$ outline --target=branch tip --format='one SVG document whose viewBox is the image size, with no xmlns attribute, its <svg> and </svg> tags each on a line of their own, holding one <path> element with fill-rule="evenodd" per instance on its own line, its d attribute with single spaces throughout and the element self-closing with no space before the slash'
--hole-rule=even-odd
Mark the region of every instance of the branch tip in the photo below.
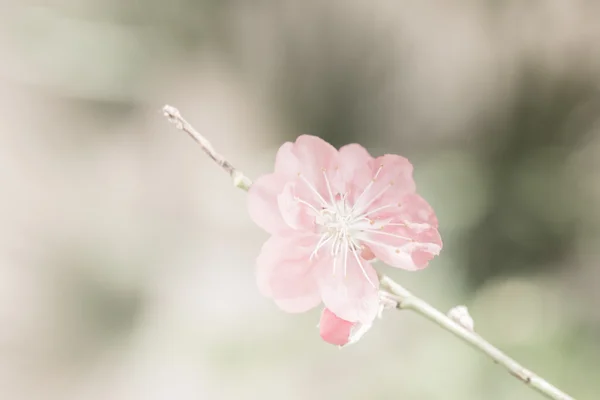
<svg viewBox="0 0 600 400">
<path fill-rule="evenodd" d="M 178 109 L 169 105 L 165 105 L 162 109 L 163 115 L 167 118 L 169 122 L 173 123 L 177 129 L 185 132 L 200 145 L 203 151 L 226 172 L 231 176 L 234 186 L 246 191 L 248 191 L 252 183 L 250 179 L 237 169 L 213 148 L 212 144 L 189 123 L 185 120 Z"/>
</svg>

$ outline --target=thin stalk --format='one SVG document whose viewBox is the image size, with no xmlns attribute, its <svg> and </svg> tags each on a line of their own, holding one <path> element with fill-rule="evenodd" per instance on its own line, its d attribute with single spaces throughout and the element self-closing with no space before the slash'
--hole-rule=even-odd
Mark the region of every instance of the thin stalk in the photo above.
<svg viewBox="0 0 600 400">
<path fill-rule="evenodd" d="M 441 327 L 489 357 L 496 363 L 502 366 L 513 376 L 521 381 L 529 387 L 550 399 L 557 400 L 574 400 L 572 397 L 557 388 L 544 379 L 521 365 L 516 361 L 491 344 L 475 332 L 464 327 L 420 298 L 411 293 L 399 284 L 386 276 L 382 276 L 380 280 L 382 287 L 388 291 L 393 299 L 397 301 L 397 308 L 410 310 L 425 318 Z"/>
</svg>

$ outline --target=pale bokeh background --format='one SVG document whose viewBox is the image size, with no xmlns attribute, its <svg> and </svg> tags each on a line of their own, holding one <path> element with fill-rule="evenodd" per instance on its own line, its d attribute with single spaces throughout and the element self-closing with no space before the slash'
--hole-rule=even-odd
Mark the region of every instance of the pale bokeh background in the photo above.
<svg viewBox="0 0 600 400">
<path fill-rule="evenodd" d="M 446 248 L 423 273 L 390 272 L 392 276 L 445 311 L 460 302 L 469 306 L 481 334 L 580 400 L 600 397 L 600 58 L 600 2 L 580 0 L 510 1 L 285 0 L 281 1 L 204 0 L 140 1 L 61 0 L 41 2 L 27 0 L 3 4 L 0 25 L 0 400 L 324 399 L 511 400 L 540 399 L 501 369 L 442 330 L 409 313 L 389 312 L 359 344 L 341 351 L 320 341 L 316 327 L 319 310 L 300 316 L 286 315 L 258 294 L 253 277 L 254 260 L 266 235 L 250 222 L 245 210 L 245 197 L 187 136 L 174 130 L 159 112 L 165 102 L 174 105 L 235 164 L 253 178 L 270 170 L 278 145 L 303 133 L 319 135 L 337 146 L 358 141 L 375 154 L 400 153 L 414 162 L 419 190 L 437 209 Z"/>
</svg>

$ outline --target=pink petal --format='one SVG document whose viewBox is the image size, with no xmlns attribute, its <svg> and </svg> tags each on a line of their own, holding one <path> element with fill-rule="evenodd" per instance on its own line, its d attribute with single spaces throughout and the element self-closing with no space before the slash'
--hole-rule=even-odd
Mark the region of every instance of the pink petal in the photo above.
<svg viewBox="0 0 600 400">
<path fill-rule="evenodd" d="M 358 144 L 347 144 L 349 145 L 342 146 L 339 150 L 339 155 L 340 165 L 344 164 L 343 168 L 351 172 L 359 171 L 368 167 L 373 158 L 364 147 Z"/>
<path fill-rule="evenodd" d="M 290 142 L 285 142 L 279 149 L 276 156 L 275 165 L 275 172 L 281 176 L 287 179 L 292 179 L 296 178 L 298 173 L 301 169 L 300 166 L 300 162 L 293 152 L 294 147 L 294 143 Z"/>
<path fill-rule="evenodd" d="M 269 233 L 272 234 L 282 233 L 290 230 L 289 226 L 284 221 L 279 211 L 277 196 L 282 192 L 286 182 L 286 180 L 279 175 L 275 174 L 269 174 L 258 178 L 251 186 L 248 192 L 248 209 L 251 219 L 259 226 Z"/>
<path fill-rule="evenodd" d="M 360 255 L 361 257 L 362 258 L 367 261 L 370 261 L 376 258 L 375 254 L 372 251 L 369 246 L 364 246 Z"/>
<path fill-rule="evenodd" d="M 416 189 L 416 185 L 413 179 L 413 166 L 406 158 L 396 155 L 389 155 L 389 154 L 377 158 L 370 163 L 373 182 L 370 187 L 365 188 L 365 193 L 358 199 L 357 210 L 365 211 L 378 209 L 383 206 L 396 204 L 401 197 L 409 193 L 414 193 Z"/>
<path fill-rule="evenodd" d="M 443 244 L 437 228 L 438 221 L 430 205 L 422 198 L 415 194 L 410 194 L 403 197 L 399 203 L 400 207 L 395 209 L 393 214 L 389 212 L 383 220 L 376 220 L 372 229 L 362 233 L 361 239 L 365 241 L 377 258 L 392 266 L 413 271 L 427 267 L 429 261 L 441 251 Z"/>
<path fill-rule="evenodd" d="M 291 312 L 304 312 L 318 305 L 321 301 L 315 275 L 315 265 L 308 260 L 316 244 L 317 236 L 298 236 L 284 237 L 273 236 L 264 243 L 257 261 L 257 280 L 260 291 L 263 295 L 273 298 L 284 311 Z"/>
<path fill-rule="evenodd" d="M 338 255 L 335 272 L 333 270 L 333 259 L 328 257 L 321 259 L 316 267 L 321 295 L 324 305 L 339 317 L 351 322 L 359 322 L 370 325 L 377 314 L 379 302 L 378 297 L 379 279 L 373 267 L 366 261 L 360 258 L 356 259 L 353 254 L 348 254 L 345 275 L 344 268 L 343 255 Z"/>
<path fill-rule="evenodd" d="M 356 144 L 350 144 L 340 148 L 339 153 L 339 168 L 340 178 L 345 185 L 338 190 L 343 193 L 350 191 L 350 198 L 353 202 L 357 195 L 361 193 L 364 188 L 370 181 L 372 177 L 371 165 L 373 158 L 363 146 Z M 352 190 L 356 188 L 361 190 Z"/>
<path fill-rule="evenodd" d="M 329 202 L 330 197 L 326 181 L 324 175 L 324 171 L 329 180 L 329 187 L 333 186 L 333 181 L 337 175 L 338 161 L 338 151 L 328 143 L 315 136 L 303 135 L 298 137 L 291 151 L 299 162 L 298 167 L 303 180 L 308 187 L 312 187 L 314 192 L 319 194 L 311 193 L 311 199 L 317 200 L 319 197 Z"/>
<path fill-rule="evenodd" d="M 361 339 L 363 335 L 371 329 L 372 325 L 370 324 L 363 324 L 359 322 L 351 322 L 340 318 L 328 309 L 325 308 L 322 313 L 319 324 L 320 334 L 323 340 L 331 344 L 337 345 L 341 347 L 349 345 L 356 342 Z"/>
<path fill-rule="evenodd" d="M 345 345 L 349 342 L 352 329 L 356 323 L 347 321 L 338 317 L 326 307 L 322 312 L 319 325 L 320 335 L 323 340 L 331 344 L 341 346 Z"/>
<path fill-rule="evenodd" d="M 285 186 L 282 192 L 277 198 L 279 211 L 283 219 L 288 226 L 295 230 L 302 230 L 312 232 L 315 230 L 315 219 L 317 216 L 316 207 L 306 204 L 308 202 L 298 200 L 299 197 L 306 198 L 310 197 L 305 194 L 306 189 L 302 182 L 296 181 L 289 181 Z"/>
<path fill-rule="evenodd" d="M 395 267 L 411 271 L 419 270 L 427 267 L 429 261 L 441 252 L 441 240 L 437 231 L 431 231 L 431 236 L 429 240 L 416 242 L 408 242 L 399 240 L 395 243 L 388 243 L 392 241 L 382 241 L 378 244 L 370 244 L 374 253 L 380 260 L 389 265 Z"/>
<path fill-rule="evenodd" d="M 301 167 L 307 170 L 310 168 L 314 168 L 319 176 L 320 175 L 321 169 L 324 168 L 336 167 L 338 156 L 338 151 L 330 144 L 318 137 L 309 135 L 302 135 L 297 138 L 291 151 L 297 158 Z"/>
<path fill-rule="evenodd" d="M 400 202 L 400 215 L 397 217 L 410 221 L 413 229 L 418 230 L 419 226 L 426 228 L 430 226 L 437 229 L 438 225 L 438 220 L 433 209 L 425 199 L 416 194 L 410 194 L 403 197 Z"/>
<path fill-rule="evenodd" d="M 318 289 L 303 296 L 298 297 L 289 299 L 275 299 L 275 304 L 282 310 L 289 313 L 302 313 L 307 311 L 317 306 L 321 303 L 321 299 Z"/>
<path fill-rule="evenodd" d="M 329 174 L 335 174 L 335 167 L 337 163 L 337 150 L 321 139 L 314 136 L 303 135 L 298 138 L 295 143 L 287 142 L 282 145 L 278 151 L 275 163 L 275 173 L 262 176 L 253 183 L 249 191 L 248 204 L 249 213 L 254 222 L 271 234 L 283 233 L 291 229 L 284 220 L 279 210 L 278 196 L 283 192 L 285 186 L 289 181 L 297 179 L 300 172 L 308 182 L 302 181 L 304 188 L 303 200 L 319 204 L 319 194 L 323 199 L 329 196 L 323 175 L 323 169 L 327 169 Z"/>
<path fill-rule="evenodd" d="M 372 164 L 375 171 L 381 167 L 381 170 L 378 176 L 378 180 L 382 183 L 387 183 L 391 181 L 396 185 L 396 190 L 401 190 L 405 193 L 412 193 L 417 189 L 413 177 L 413 167 L 409 160 L 404 157 L 398 155 L 386 154 L 386 155 L 376 158 Z"/>
</svg>

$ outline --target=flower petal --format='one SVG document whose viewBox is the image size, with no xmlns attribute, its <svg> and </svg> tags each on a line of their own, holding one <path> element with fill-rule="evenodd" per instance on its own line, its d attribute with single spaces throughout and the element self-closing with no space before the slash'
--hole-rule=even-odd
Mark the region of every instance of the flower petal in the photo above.
<svg viewBox="0 0 600 400">
<path fill-rule="evenodd" d="M 301 178 L 304 182 L 312 191 L 311 196 L 308 200 L 313 198 L 316 200 L 322 199 L 329 203 L 330 198 L 329 189 L 333 189 L 333 180 L 336 179 L 338 165 L 338 151 L 328 143 L 315 136 L 303 135 L 298 137 L 293 147 L 292 152 L 299 162 L 298 167 Z M 328 182 L 326 181 L 325 176 L 327 176 Z"/>
<path fill-rule="evenodd" d="M 438 221 L 430 205 L 421 197 L 415 194 L 408 194 L 401 199 L 399 206 L 391 212 L 387 212 L 381 219 L 373 221 L 372 229 L 365 229 L 360 235 L 359 239 L 365 243 L 379 259 L 392 266 L 412 271 L 425 268 L 433 257 L 439 254 L 443 245 L 441 238 L 437 229 Z"/>
<path fill-rule="evenodd" d="M 257 280 L 260 291 L 265 296 L 273 298 L 284 311 L 293 312 L 303 312 L 313 308 L 320 303 L 319 289 L 316 281 L 314 263 L 309 261 L 310 255 L 316 244 L 316 236 L 296 235 L 288 237 L 271 236 L 265 243 L 257 260 Z"/>
<path fill-rule="evenodd" d="M 310 169 L 314 169 L 317 175 L 321 176 L 321 170 L 337 166 L 338 156 L 338 151 L 330 144 L 318 137 L 310 135 L 301 135 L 296 140 L 291 151 L 297 158 L 301 168 L 303 168 L 307 174 Z"/>
<path fill-rule="evenodd" d="M 400 214 L 397 216 L 409 222 L 410 228 L 416 231 L 425 230 L 430 227 L 438 229 L 438 219 L 431 205 L 422 197 L 416 194 L 410 194 L 403 197 L 400 202 Z"/>
<path fill-rule="evenodd" d="M 307 311 L 321 304 L 321 299 L 318 290 L 315 290 L 303 296 L 298 297 L 290 299 L 276 299 L 274 300 L 277 306 L 282 310 L 289 313 L 302 313 Z"/>
<path fill-rule="evenodd" d="M 365 148 L 357 144 L 350 144 L 340 148 L 339 153 L 339 161 L 340 171 L 346 181 L 352 181 L 366 185 L 372 177 L 371 170 L 371 164 L 374 159 Z M 360 182 L 356 182 L 358 178 Z"/>
<path fill-rule="evenodd" d="M 340 164 L 344 164 L 343 168 L 351 172 L 359 171 L 365 168 L 368 168 L 369 162 L 373 160 L 373 158 L 366 149 L 362 146 L 358 144 L 354 143 L 343 146 L 339 149 L 339 156 Z"/>
<path fill-rule="evenodd" d="M 371 248 L 377 257 L 379 259 L 389 265 L 395 267 L 410 271 L 415 271 L 425 268 L 428 264 L 441 250 L 441 240 L 437 231 L 431 231 L 432 236 L 429 240 L 420 242 L 388 243 L 381 242 L 377 244 L 371 244 Z"/>
<path fill-rule="evenodd" d="M 409 160 L 404 157 L 398 155 L 386 154 L 386 155 L 376 158 L 372 164 L 374 171 L 377 171 L 381 166 L 381 170 L 377 178 L 384 184 L 393 181 L 395 185 L 395 190 L 401 191 L 404 193 L 412 193 L 417 189 L 413 177 L 413 167 Z"/>
<path fill-rule="evenodd" d="M 416 185 L 413 179 L 413 166 L 406 158 L 396 155 L 390 155 L 389 154 L 374 159 L 371 163 L 372 183 L 367 183 L 368 186 L 364 188 L 364 194 L 357 200 L 356 209 L 358 211 L 366 212 L 397 203 L 398 199 L 409 193 L 414 193 L 416 189 Z"/>
<path fill-rule="evenodd" d="M 344 267 L 343 254 L 337 256 L 335 272 L 333 266 L 334 260 L 330 257 L 326 257 L 320 260 L 315 268 L 318 275 L 318 282 L 323 302 L 326 306 L 339 317 L 351 322 L 360 322 L 364 324 L 370 324 L 377 315 L 379 301 L 378 296 L 379 281 L 376 272 L 368 262 L 349 253 Z"/>
<path fill-rule="evenodd" d="M 248 192 L 248 209 L 251 219 L 259 226 L 269 233 L 272 234 L 282 233 L 290 230 L 289 226 L 284 221 L 279 211 L 277 196 L 283 191 L 286 181 L 284 178 L 277 174 L 268 174 L 257 179 L 251 186 Z"/>
<path fill-rule="evenodd" d="M 328 309 L 326 307 L 322 312 L 319 325 L 320 335 L 324 341 L 341 347 L 356 343 L 372 326 L 372 324 L 363 324 L 359 322 L 350 322 L 340 318 Z"/>
<path fill-rule="evenodd" d="M 319 325 L 320 335 L 325 342 L 336 345 L 341 346 L 345 345 L 349 342 L 352 329 L 356 323 L 347 321 L 338 317 L 326 307 L 322 312 Z"/>
<path fill-rule="evenodd" d="M 302 197 L 307 198 L 304 193 L 306 189 L 302 190 L 303 187 L 302 182 L 288 182 L 284 187 L 283 191 L 277 198 L 279 211 L 283 219 L 288 226 L 295 230 L 302 230 L 312 232 L 315 230 L 315 221 L 318 212 L 316 207 L 306 201 L 298 198 Z M 301 190 L 296 190 L 299 185 L 301 186 Z"/>
<path fill-rule="evenodd" d="M 300 172 L 300 162 L 296 156 L 293 152 L 294 147 L 294 143 L 290 142 L 285 142 L 279 149 L 276 156 L 275 165 L 275 172 L 281 176 L 287 179 L 293 179 L 297 177 L 298 172 Z"/>
<path fill-rule="evenodd" d="M 295 143 L 287 142 L 280 147 L 277 154 L 275 164 L 275 173 L 262 176 L 253 183 L 249 190 L 248 207 L 251 218 L 258 225 L 269 233 L 274 234 L 285 232 L 290 229 L 279 212 L 278 196 L 282 193 L 287 183 L 293 180 L 298 180 L 298 174 L 304 174 L 304 180 L 301 184 L 305 186 L 303 199 L 312 203 L 319 203 L 319 196 L 327 198 L 328 194 L 324 179 L 322 170 L 328 167 L 330 175 L 336 169 L 332 167 L 337 161 L 337 150 L 329 144 L 318 137 L 306 135 L 301 135 Z"/>
<path fill-rule="evenodd" d="M 343 193 L 347 193 L 352 205 L 356 198 L 363 190 L 373 178 L 371 169 L 371 165 L 373 158 L 364 147 L 358 144 L 350 144 L 340 148 L 339 153 L 339 180 L 341 184 L 337 191 Z"/>
</svg>

